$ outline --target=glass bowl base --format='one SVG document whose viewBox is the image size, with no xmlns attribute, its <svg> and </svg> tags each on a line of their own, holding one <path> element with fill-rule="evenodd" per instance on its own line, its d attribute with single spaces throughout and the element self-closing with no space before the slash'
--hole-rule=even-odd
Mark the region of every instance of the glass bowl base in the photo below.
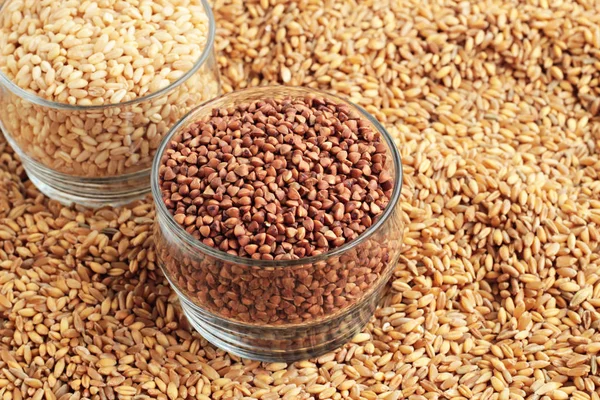
<svg viewBox="0 0 600 400">
<path fill-rule="evenodd" d="M 74 203 L 90 208 L 98 208 L 106 206 L 121 206 L 142 198 L 150 192 L 150 170 L 148 169 L 125 175 L 113 177 L 93 178 L 67 175 L 51 170 L 38 162 L 17 151 L 25 171 L 32 182 L 44 195 L 65 205 L 69 206 Z M 13 145 L 13 149 L 18 148 Z"/>
<path fill-rule="evenodd" d="M 192 328 L 213 345 L 228 352 L 240 357 L 265 362 L 284 362 L 288 363 L 318 357 L 335 350 L 348 342 L 365 327 L 373 314 L 383 294 L 380 289 L 363 301 L 340 315 L 327 320 L 311 324 L 290 326 L 267 326 L 240 324 L 227 321 L 198 307 L 186 299 L 175 289 L 178 295 L 182 309 Z"/>
<path fill-rule="evenodd" d="M 289 363 L 321 356 L 340 347 L 349 341 L 353 336 L 361 331 L 364 326 L 358 325 L 341 333 L 339 337 L 327 343 L 313 347 L 302 347 L 289 350 L 251 346 L 241 341 L 226 340 L 232 338 L 224 338 L 219 335 L 218 327 L 209 325 L 200 319 L 189 309 L 184 306 L 182 308 L 191 326 L 204 338 L 213 345 L 232 354 L 244 358 L 264 362 L 282 362 Z"/>
</svg>

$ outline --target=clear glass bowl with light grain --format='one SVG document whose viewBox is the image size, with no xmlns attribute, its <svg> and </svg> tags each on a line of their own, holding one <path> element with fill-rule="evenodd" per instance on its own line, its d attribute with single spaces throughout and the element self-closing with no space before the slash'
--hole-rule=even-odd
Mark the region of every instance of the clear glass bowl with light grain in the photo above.
<svg viewBox="0 0 600 400">
<path fill-rule="evenodd" d="M 167 131 L 192 108 L 220 94 L 219 76 L 214 52 L 215 22 L 207 0 L 203 0 L 197 4 L 202 6 L 208 17 L 208 29 L 205 47 L 192 68 L 168 86 L 129 101 L 110 104 L 82 106 L 48 100 L 20 87 L 5 74 L 0 71 L 0 126 L 12 147 L 20 157 L 29 178 L 42 193 L 65 204 L 76 203 L 92 207 L 125 204 L 150 192 L 150 169 L 154 155 Z M 2 6 L 0 13 L 10 13 L 12 0 L 6 0 Z"/>
</svg>

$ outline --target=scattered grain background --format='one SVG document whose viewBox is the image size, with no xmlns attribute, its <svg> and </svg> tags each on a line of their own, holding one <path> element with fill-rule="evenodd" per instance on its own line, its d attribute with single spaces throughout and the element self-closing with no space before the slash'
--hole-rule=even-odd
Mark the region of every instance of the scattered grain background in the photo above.
<svg viewBox="0 0 600 400">
<path fill-rule="evenodd" d="M 148 200 L 126 208 L 91 211 L 63 207 L 43 197 L 25 178 L 21 166 L 3 141 L 0 147 L 0 393 L 3 399 L 230 399 L 234 398 L 335 399 L 599 399 L 600 244 L 600 125 L 599 121 L 600 21 L 596 1 L 399 1 L 301 0 L 295 1 L 215 0 L 214 7 L 219 27 L 217 46 L 224 90 L 269 83 L 304 84 L 347 96 L 377 116 L 396 138 L 404 160 L 403 211 L 407 221 L 406 250 L 391 283 L 389 296 L 365 330 L 344 347 L 318 359 L 291 364 L 265 364 L 236 358 L 214 348 L 189 330 L 161 273 L 157 270 L 150 231 L 154 213 Z"/>
</svg>

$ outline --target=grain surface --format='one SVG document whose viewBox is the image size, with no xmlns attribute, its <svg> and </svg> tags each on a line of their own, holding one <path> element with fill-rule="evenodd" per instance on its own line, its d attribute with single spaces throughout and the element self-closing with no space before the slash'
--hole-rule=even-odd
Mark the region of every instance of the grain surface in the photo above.
<svg viewBox="0 0 600 400">
<path fill-rule="evenodd" d="M 2 142 L 0 160 L 0 393 L 4 399 L 340 399 L 470 399 L 599 400 L 600 304 L 599 244 L 600 204 L 600 129 L 599 112 L 600 20 L 597 1 L 366 1 L 335 0 L 323 1 L 217 0 L 214 5 L 218 26 L 217 50 L 225 91 L 263 83 L 305 84 L 347 96 L 381 119 L 400 145 L 404 163 L 403 210 L 406 221 L 406 247 L 384 303 L 364 331 L 342 348 L 321 358 L 290 364 L 266 364 L 238 359 L 212 347 L 187 327 L 171 292 L 156 267 L 150 230 L 154 213 L 148 200 L 126 208 L 89 211 L 62 207 L 40 195 L 25 178 L 19 162 Z"/>
</svg>

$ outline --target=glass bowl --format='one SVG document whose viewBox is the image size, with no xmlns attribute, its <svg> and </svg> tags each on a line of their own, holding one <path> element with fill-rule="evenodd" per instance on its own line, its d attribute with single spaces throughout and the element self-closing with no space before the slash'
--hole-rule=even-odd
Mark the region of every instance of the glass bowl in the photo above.
<svg viewBox="0 0 600 400">
<path fill-rule="evenodd" d="M 306 88 L 278 87 L 259 87 L 230 93 L 208 102 L 193 110 L 176 125 L 163 140 L 152 165 L 152 190 L 157 212 L 154 232 L 158 263 L 179 298 L 184 312 L 192 326 L 211 343 L 236 355 L 262 361 L 291 361 L 319 356 L 340 346 L 361 330 L 372 316 L 399 258 L 403 230 L 399 203 L 402 181 L 402 166 L 399 152 L 390 136 L 378 121 L 361 108 L 338 97 Z M 241 103 L 268 98 L 302 98 L 315 95 L 326 97 L 338 103 L 346 104 L 361 114 L 383 138 L 387 148 L 387 169 L 394 178 L 395 185 L 389 204 L 373 225 L 353 241 L 317 256 L 285 261 L 264 261 L 229 254 L 204 244 L 189 234 L 175 221 L 163 202 L 159 180 L 161 161 L 167 145 L 191 124 L 203 117 L 210 115 L 213 109 L 228 107 Z"/>
<path fill-rule="evenodd" d="M 0 71 L 0 125 L 8 141 L 21 159 L 30 180 L 46 195 L 65 204 L 76 203 L 91 207 L 125 204 L 150 192 L 150 169 L 153 157 L 163 138 L 172 126 L 194 107 L 220 94 L 219 76 L 214 51 L 215 23 L 211 9 L 206 0 L 201 1 L 208 18 L 208 28 L 206 45 L 201 55 L 190 70 L 167 87 L 131 101 L 97 106 L 80 106 L 50 101 L 20 87 Z M 6 12 L 12 0 L 6 0 L 0 10 Z"/>
</svg>

